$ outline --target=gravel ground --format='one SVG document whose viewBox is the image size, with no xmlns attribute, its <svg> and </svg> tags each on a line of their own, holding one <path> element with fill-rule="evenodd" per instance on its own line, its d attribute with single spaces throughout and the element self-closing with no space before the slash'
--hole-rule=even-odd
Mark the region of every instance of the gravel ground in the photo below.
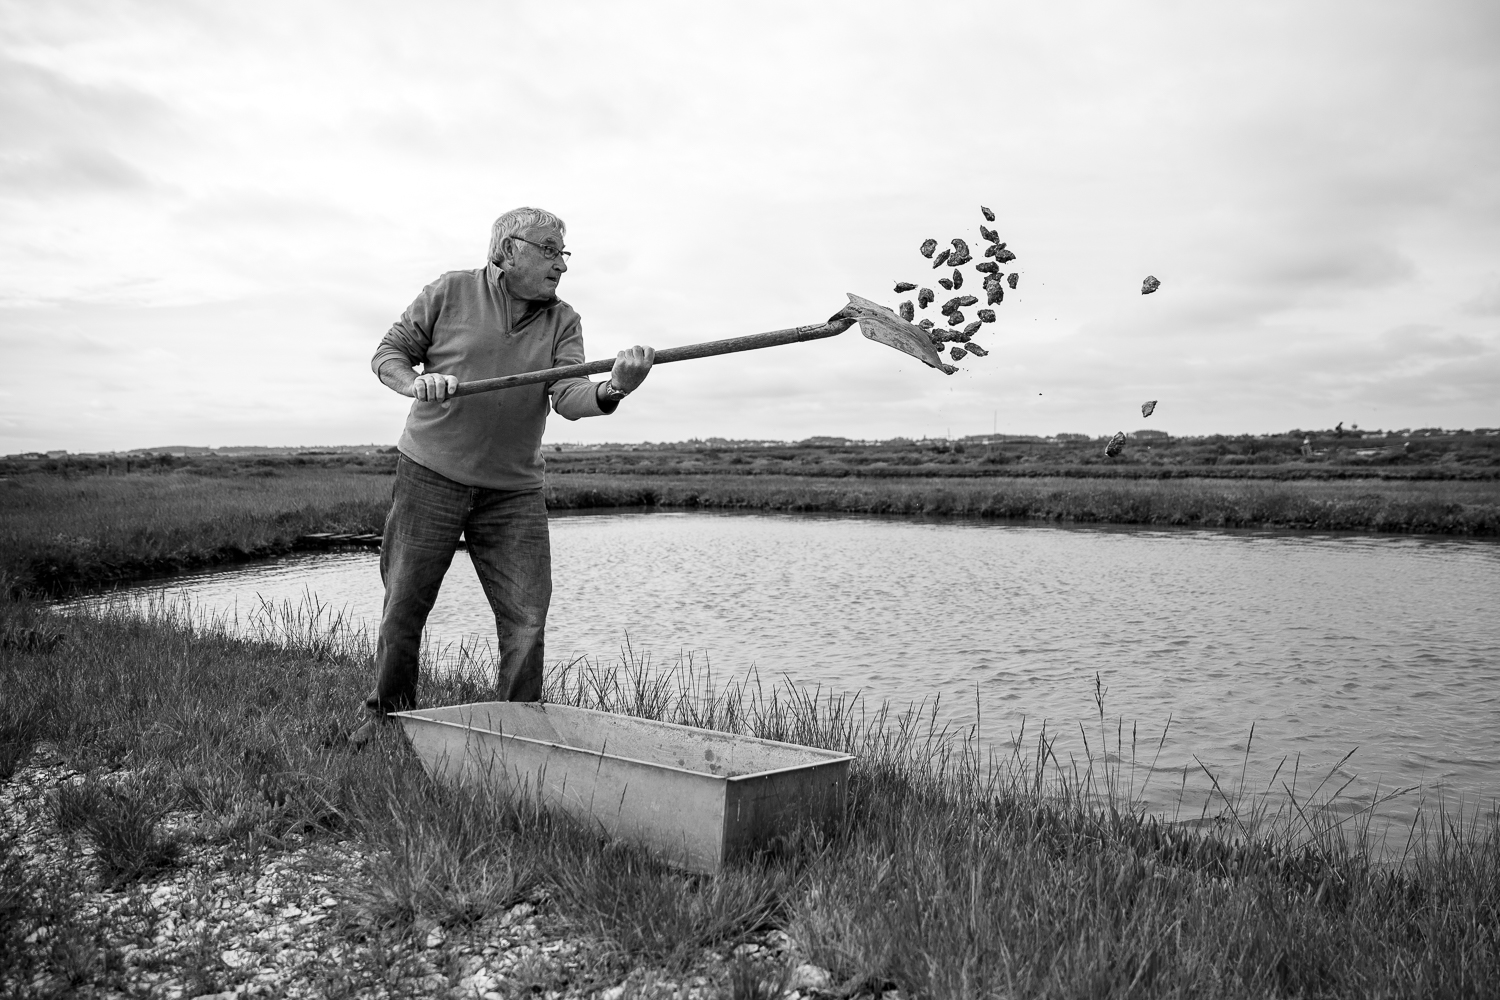
<svg viewBox="0 0 1500 1000">
<path fill-rule="evenodd" d="M 183 847 L 169 868 L 118 889 L 106 885 L 88 837 L 59 830 L 54 803 L 58 788 L 85 780 L 44 746 L 0 788 L 0 838 L 34 900 L 49 892 L 62 919 L 39 923 L 23 938 L 26 948 L 51 956 L 19 982 L 15 970 L 0 969 L 0 994 L 45 997 L 152 997 L 166 1000 L 253 997 L 304 998 L 398 996 L 495 1000 L 523 995 L 559 998 L 729 997 L 729 969 L 743 955 L 768 970 L 789 970 L 787 1000 L 816 997 L 830 988 L 827 971 L 795 961 L 789 941 L 779 930 L 764 934 L 728 954 L 707 952 L 689 976 L 627 967 L 609 943 L 571 935 L 544 895 L 515 905 L 505 914 L 456 930 L 420 923 L 396 933 L 378 928 L 359 900 L 367 860 L 355 843 L 293 836 L 255 852 L 211 835 L 210 820 L 190 812 L 169 813 L 158 829 Z"/>
</svg>

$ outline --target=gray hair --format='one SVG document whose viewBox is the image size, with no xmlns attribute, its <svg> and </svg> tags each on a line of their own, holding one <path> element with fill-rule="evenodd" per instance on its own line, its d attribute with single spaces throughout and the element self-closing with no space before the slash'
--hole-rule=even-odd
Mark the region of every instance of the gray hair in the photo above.
<svg viewBox="0 0 1500 1000">
<path fill-rule="evenodd" d="M 561 236 L 566 236 L 566 226 L 560 218 L 545 210 L 532 207 L 520 207 L 506 212 L 497 218 L 492 226 L 488 255 L 488 261 L 498 264 L 502 258 L 502 242 L 505 238 L 516 236 L 520 233 L 538 226 L 556 228 Z"/>
</svg>

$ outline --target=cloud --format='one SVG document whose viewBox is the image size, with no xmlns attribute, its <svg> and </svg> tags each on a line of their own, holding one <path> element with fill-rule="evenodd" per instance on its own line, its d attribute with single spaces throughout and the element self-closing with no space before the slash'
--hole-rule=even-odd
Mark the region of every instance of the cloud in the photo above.
<svg viewBox="0 0 1500 1000">
<path fill-rule="evenodd" d="M 1003 426 L 1019 431 L 1110 428 L 1155 396 L 1179 433 L 1333 423 L 1328 406 L 1384 399 L 1411 425 L 1485 423 L 1491 410 L 1500 295 L 1500 13 L 1468 2 L 1121 6 L 1094 1 L 1055 6 L 863 3 L 729 5 L 577 3 L 541 13 L 524 5 L 398 7 L 376 4 L 178 5 L 122 2 L 0 6 L 0 304 L 0 342 L 23 353 L 42 343 L 120 417 L 92 422 L 82 413 L 9 431 L 1 448 L 185 439 L 210 425 L 221 440 L 327 440 L 330 425 L 363 440 L 394 440 L 403 408 L 370 378 L 365 359 L 392 319 L 438 273 L 479 264 L 492 218 L 515 204 L 543 204 L 565 215 L 576 258 L 562 294 L 582 312 L 592 357 L 638 342 L 667 346 L 821 321 L 852 291 L 894 303 L 891 279 L 936 277 L 914 251 L 923 237 L 977 239 L 978 203 L 996 208 L 1022 280 L 983 339 L 992 353 L 949 380 L 849 333 L 836 340 L 664 367 L 615 419 L 554 424 L 564 440 L 915 434 Z M 174 365 L 191 383 L 174 403 L 137 407 L 118 385 Z M 1163 279 L 1160 293 L 1138 294 L 1145 273 Z M 294 399 L 273 416 L 257 401 Z"/>
<path fill-rule="evenodd" d="M 171 117 L 163 103 L 128 85 L 105 86 L 81 83 L 47 67 L 23 62 L 0 49 L 0 184 L 6 200 L 95 192 L 135 194 L 151 185 L 149 175 L 120 152 L 120 145 L 138 133 L 163 127 Z"/>
<path fill-rule="evenodd" d="M 0 154 L 0 186 L 6 189 L 12 198 L 18 195 L 30 198 L 56 197 L 86 193 L 128 193 L 144 191 L 151 186 L 149 178 L 138 168 L 105 148 L 85 147 L 55 147 L 27 154 L 15 155 Z"/>
<path fill-rule="evenodd" d="M 1432 358 L 1448 358 L 1471 357 L 1491 352 L 1477 339 L 1469 336 L 1445 334 L 1441 328 L 1426 324 L 1407 324 L 1387 330 L 1381 334 L 1379 343 L 1393 357 L 1409 360 L 1419 357 Z"/>
<path fill-rule="evenodd" d="M 1500 275 L 1490 274 L 1480 291 L 1475 295 L 1461 303 L 1460 310 L 1464 313 L 1475 316 L 1500 316 Z"/>
</svg>

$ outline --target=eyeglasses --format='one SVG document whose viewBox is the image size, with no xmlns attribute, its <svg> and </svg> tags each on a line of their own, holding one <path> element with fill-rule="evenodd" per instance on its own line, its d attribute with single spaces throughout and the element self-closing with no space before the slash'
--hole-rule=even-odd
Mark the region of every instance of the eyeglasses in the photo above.
<svg viewBox="0 0 1500 1000">
<path fill-rule="evenodd" d="M 555 260 L 560 255 L 564 257 L 571 256 L 571 252 L 547 245 L 537 243 L 518 236 L 512 236 L 511 238 L 532 246 L 538 249 L 546 260 Z"/>
</svg>

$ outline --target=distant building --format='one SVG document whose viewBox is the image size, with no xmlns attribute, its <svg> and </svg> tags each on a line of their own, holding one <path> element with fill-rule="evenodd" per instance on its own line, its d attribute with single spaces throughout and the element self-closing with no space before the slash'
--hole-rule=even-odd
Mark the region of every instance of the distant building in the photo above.
<svg viewBox="0 0 1500 1000">
<path fill-rule="evenodd" d="M 1131 436 L 1139 441 L 1160 441 L 1169 439 L 1170 435 L 1167 432 L 1155 429 L 1143 429 L 1132 432 Z"/>
<path fill-rule="evenodd" d="M 51 450 L 45 453 L 45 457 L 49 459 L 58 459 L 66 457 L 69 453 L 65 450 Z"/>
</svg>

